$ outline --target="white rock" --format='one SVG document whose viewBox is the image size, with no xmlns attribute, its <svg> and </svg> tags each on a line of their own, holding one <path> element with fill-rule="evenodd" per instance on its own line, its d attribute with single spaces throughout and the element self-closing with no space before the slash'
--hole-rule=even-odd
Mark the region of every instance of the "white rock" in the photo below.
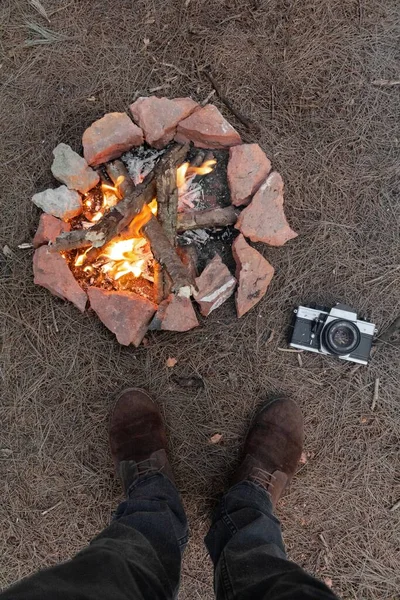
<svg viewBox="0 0 400 600">
<path fill-rule="evenodd" d="M 78 191 L 70 190 L 65 186 L 60 186 L 59 188 L 53 189 L 48 189 L 42 192 L 35 194 L 32 198 L 33 203 L 47 213 L 67 221 L 80 214 L 83 209 L 81 197 Z"/>
<path fill-rule="evenodd" d="M 53 151 L 54 159 L 51 169 L 53 174 L 56 179 L 65 184 L 71 189 L 76 190 L 84 194 L 98 184 L 100 178 L 97 172 L 90 167 L 84 158 L 72 150 L 70 146 L 61 142 Z"/>
</svg>

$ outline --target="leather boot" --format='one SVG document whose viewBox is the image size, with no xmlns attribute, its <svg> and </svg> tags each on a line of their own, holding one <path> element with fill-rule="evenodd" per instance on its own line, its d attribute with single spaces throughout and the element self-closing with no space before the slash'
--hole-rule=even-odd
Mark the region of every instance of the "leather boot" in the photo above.
<svg viewBox="0 0 400 600">
<path fill-rule="evenodd" d="M 263 405 L 255 417 L 248 433 L 244 447 L 244 458 L 234 476 L 234 484 L 246 480 L 252 481 L 259 484 L 269 493 L 274 509 L 284 490 L 290 482 L 296 470 L 302 452 L 304 437 L 302 412 L 295 402 L 287 398 L 277 398 Z"/>
<path fill-rule="evenodd" d="M 109 429 L 109 436 L 111 452 L 115 467 L 121 479 L 125 493 L 138 477 L 151 473 L 161 472 L 168 477 L 174 483 L 173 475 L 166 452 L 167 446 L 166 434 L 161 414 L 156 404 L 144 390 L 133 388 L 123 391 L 117 398 L 110 420 Z"/>
</svg>

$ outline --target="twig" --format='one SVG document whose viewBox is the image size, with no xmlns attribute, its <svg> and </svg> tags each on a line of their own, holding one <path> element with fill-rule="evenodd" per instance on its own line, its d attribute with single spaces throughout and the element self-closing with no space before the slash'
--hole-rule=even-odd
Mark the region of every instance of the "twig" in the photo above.
<svg viewBox="0 0 400 600">
<path fill-rule="evenodd" d="M 330 549 L 325 539 L 325 538 L 321 532 L 318 536 L 322 543 L 324 547 L 327 554 L 330 555 L 331 553 Z"/>
<path fill-rule="evenodd" d="M 202 106 L 206 106 L 204 105 L 208 104 L 212 97 L 215 95 L 216 91 L 217 90 L 213 89 L 204 100 L 200 103 L 201 105 Z"/>
<path fill-rule="evenodd" d="M 392 87 L 400 85 L 400 79 L 387 80 L 385 79 L 379 79 L 371 81 L 371 84 L 378 87 Z"/>
<path fill-rule="evenodd" d="M 375 379 L 374 389 L 373 398 L 371 406 L 371 410 L 372 412 L 375 410 L 377 402 L 379 398 L 379 393 L 380 379 L 378 378 Z"/>
<path fill-rule="evenodd" d="M 45 516 L 46 515 L 57 508 L 62 504 L 62 501 L 60 501 L 53 506 L 48 509 L 41 512 L 41 516 Z"/>
<path fill-rule="evenodd" d="M 382 280 L 383 279 L 387 276 L 393 274 L 399 270 L 400 269 L 400 265 L 397 266 L 397 267 L 392 270 L 388 272 L 371 280 L 365 282 L 367 286 L 368 285 L 369 285 L 377 282 Z"/>
<path fill-rule="evenodd" d="M 218 23 L 221 25 L 229 21 L 233 20 L 240 19 L 242 15 L 241 14 L 237 14 L 226 18 Z"/>
<path fill-rule="evenodd" d="M 275 334 L 275 330 L 272 329 L 265 343 L 265 345 L 269 344 L 274 338 Z"/>
<path fill-rule="evenodd" d="M 154 93 L 163 89 L 169 88 L 172 86 L 169 84 L 165 83 L 165 84 L 155 87 L 149 89 L 150 94 L 151 93 Z"/>
<path fill-rule="evenodd" d="M 51 303 L 51 310 L 54 327 L 56 333 L 59 333 L 59 329 L 57 323 L 55 314 L 54 310 L 53 303 Z"/>
<path fill-rule="evenodd" d="M 392 512 L 398 509 L 399 507 L 400 509 L 400 499 L 390 508 L 390 512 L 391 510 Z"/>
<path fill-rule="evenodd" d="M 190 79 L 190 76 L 183 71 L 181 70 L 175 65 L 171 63 L 163 62 L 159 63 L 162 64 L 164 66 L 175 69 L 181 75 Z"/>
<path fill-rule="evenodd" d="M 237 109 L 233 105 L 229 99 L 223 94 L 219 85 L 212 74 L 210 68 L 206 66 L 203 71 L 205 75 L 209 80 L 211 84 L 215 90 L 219 98 L 226 106 L 246 128 L 251 131 L 258 132 L 261 128 L 256 124 L 254 123 Z"/>
<path fill-rule="evenodd" d="M 287 348 L 283 348 L 279 347 L 278 350 L 283 352 L 294 353 L 298 354 L 303 353 L 303 350 L 299 349 Z"/>
</svg>

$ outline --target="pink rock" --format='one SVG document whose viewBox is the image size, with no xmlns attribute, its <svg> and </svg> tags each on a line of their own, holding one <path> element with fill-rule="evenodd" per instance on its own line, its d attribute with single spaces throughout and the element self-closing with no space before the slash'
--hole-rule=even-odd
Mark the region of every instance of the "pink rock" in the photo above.
<svg viewBox="0 0 400 600">
<path fill-rule="evenodd" d="M 85 159 L 72 150 L 70 146 L 61 142 L 53 151 L 54 159 L 51 168 L 51 170 L 55 178 L 65 184 L 70 189 L 76 190 L 84 194 L 97 185 L 100 179 L 99 174 L 89 167 Z"/>
<path fill-rule="evenodd" d="M 236 280 L 230 272 L 226 265 L 222 261 L 221 257 L 217 254 L 208 264 L 199 277 L 195 279 L 196 286 L 198 291 L 193 294 L 196 301 L 200 306 L 201 315 L 207 316 L 224 302 L 233 294 L 236 284 Z"/>
<path fill-rule="evenodd" d="M 295 238 L 298 234 L 291 229 L 286 219 L 283 208 L 283 181 L 279 173 L 273 172 L 268 177 L 254 196 L 250 204 L 241 213 L 235 226 L 244 236 L 249 238 L 255 242 L 264 242 L 273 246 L 281 246 L 291 239 Z"/>
<path fill-rule="evenodd" d="M 176 127 L 179 122 L 189 116 L 198 106 L 196 102 L 189 98 L 182 98 L 170 99 L 163 97 L 149 96 L 151 97 L 140 97 L 130 106 L 130 110 L 135 120 L 144 132 L 145 139 L 148 144 L 157 148 L 163 148 L 173 139 L 176 132 Z"/>
<path fill-rule="evenodd" d="M 85 130 L 82 139 L 85 160 L 91 165 L 97 165 L 116 158 L 134 146 L 140 146 L 143 142 L 143 131 L 136 125 L 132 121 L 126 113 L 113 112 L 105 115 Z"/>
<path fill-rule="evenodd" d="M 71 225 L 49 214 L 44 213 L 40 216 L 39 225 L 33 240 L 33 245 L 35 249 L 42 245 L 49 242 L 54 242 L 57 237 L 62 233 L 71 231 Z"/>
<path fill-rule="evenodd" d="M 171 294 L 168 298 L 161 303 L 151 324 L 150 329 L 157 330 L 164 330 L 182 332 L 190 330 L 198 326 L 199 324 L 195 311 L 190 298 L 178 296 Z"/>
<path fill-rule="evenodd" d="M 224 148 L 241 144 L 241 139 L 239 134 L 228 122 L 214 105 L 209 104 L 204 107 L 196 111 L 178 124 L 175 139 L 177 142 L 184 143 L 192 141 L 196 147 L 204 148 Z"/>
<path fill-rule="evenodd" d="M 88 293 L 91 308 L 94 310 L 100 319 L 107 328 L 116 335 L 118 342 L 123 345 L 128 345 L 132 344 L 138 347 L 146 332 L 150 321 L 156 310 L 157 306 L 150 301 L 135 293 L 127 291 L 108 291 L 100 288 L 90 287 Z"/>
<path fill-rule="evenodd" d="M 71 272 L 65 259 L 58 252 L 51 252 L 47 246 L 41 246 L 35 252 L 33 258 L 34 283 L 46 288 L 54 295 L 71 302 L 82 312 L 86 309 L 87 295 L 79 285 Z"/>
<path fill-rule="evenodd" d="M 238 281 L 238 286 L 235 298 L 238 318 L 242 316 L 258 303 L 265 294 L 274 274 L 274 269 L 270 263 L 255 249 L 248 244 L 241 233 L 234 241 L 232 245 L 233 255 L 237 266 L 236 273 L 236 277 Z"/>
<path fill-rule="evenodd" d="M 263 151 L 258 144 L 245 144 L 236 146 L 230 148 L 230 156 L 227 169 L 227 174 L 231 197 L 232 204 L 236 206 L 246 205 L 252 196 L 266 178 L 271 169 L 271 163 Z"/>
</svg>

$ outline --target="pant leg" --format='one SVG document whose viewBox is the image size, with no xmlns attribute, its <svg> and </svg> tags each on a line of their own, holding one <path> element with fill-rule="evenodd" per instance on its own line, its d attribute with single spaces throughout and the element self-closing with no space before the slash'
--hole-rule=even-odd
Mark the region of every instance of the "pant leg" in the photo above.
<svg viewBox="0 0 400 600">
<path fill-rule="evenodd" d="M 221 600 L 306 600 L 310 599 L 331 600 L 336 598 L 332 591 L 321 582 L 309 575 L 297 565 L 287 559 L 282 538 L 280 523 L 273 513 L 270 497 L 262 487 L 248 480 L 233 486 L 222 499 L 216 512 L 211 528 L 205 539 L 206 545 L 214 564 L 215 572 L 214 584 L 217 598 Z"/>
<path fill-rule="evenodd" d="M 180 578 L 181 556 L 188 537 L 187 521 L 177 489 L 166 476 L 159 472 L 140 477 L 129 489 L 128 499 L 119 506 L 112 523 L 85 548 L 70 561 L 40 572 L 23 580 L 0 594 L 0 600 L 88 600 L 170 600 L 176 596 Z"/>
</svg>

